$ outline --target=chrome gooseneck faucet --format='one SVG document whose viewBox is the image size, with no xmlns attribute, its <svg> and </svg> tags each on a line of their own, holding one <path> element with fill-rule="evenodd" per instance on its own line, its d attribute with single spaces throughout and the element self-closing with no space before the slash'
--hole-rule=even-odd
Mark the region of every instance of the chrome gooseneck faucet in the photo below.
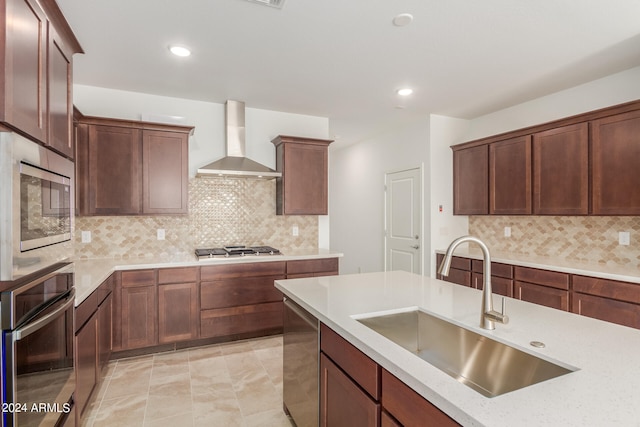
<svg viewBox="0 0 640 427">
<path fill-rule="evenodd" d="M 451 265 L 453 253 L 460 244 L 468 242 L 473 242 L 479 245 L 482 251 L 484 264 L 483 275 L 484 276 L 480 326 L 485 329 L 491 330 L 495 329 L 495 322 L 499 322 L 503 324 L 507 324 L 509 320 L 508 316 L 504 314 L 505 310 L 505 299 L 502 300 L 502 313 L 493 310 L 493 304 L 491 278 L 491 260 L 489 250 L 485 243 L 476 237 L 470 236 L 463 236 L 454 240 L 449 246 L 446 252 L 443 260 L 438 270 L 438 274 L 448 276 Z"/>
</svg>

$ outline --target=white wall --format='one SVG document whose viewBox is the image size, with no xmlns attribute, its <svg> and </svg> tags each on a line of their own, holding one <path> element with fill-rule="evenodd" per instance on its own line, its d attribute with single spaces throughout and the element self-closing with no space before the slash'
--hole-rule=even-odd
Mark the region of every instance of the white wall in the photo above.
<svg viewBox="0 0 640 427">
<path fill-rule="evenodd" d="M 430 147 L 431 158 L 429 169 L 431 187 L 430 189 L 431 199 L 427 205 L 431 212 L 431 220 L 430 224 L 431 232 L 430 249 L 431 255 L 429 260 L 430 270 L 424 273 L 435 278 L 435 250 L 444 249 L 456 238 L 468 234 L 469 224 L 467 216 L 453 216 L 453 158 L 450 146 L 461 142 L 469 127 L 469 121 L 465 120 L 436 115 L 430 115 L 431 124 Z"/>
<path fill-rule="evenodd" d="M 336 150 L 330 150 L 330 212 L 331 224 L 330 243 L 331 249 L 343 252 L 345 257 L 341 260 L 341 273 L 347 274 L 361 272 L 384 271 L 384 183 L 385 173 L 429 165 L 429 118 L 421 118 L 414 121 L 384 132 L 353 145 Z M 429 200 L 428 190 L 429 186 L 427 173 L 425 173 L 424 194 L 423 205 Z M 423 234 L 429 232 L 429 217 L 423 225 Z M 428 244 L 430 235 L 426 234 L 423 240 L 423 245 Z"/>
<path fill-rule="evenodd" d="M 189 174 L 194 177 L 197 169 L 225 155 L 224 104 L 212 103 L 81 85 L 74 85 L 73 103 L 84 115 L 135 120 L 140 120 L 143 115 L 168 116 L 184 117 L 184 124 L 195 126 L 194 134 L 189 139 Z M 275 147 L 270 141 L 279 134 L 327 139 L 329 134 L 328 118 L 280 112 L 246 107 L 246 156 L 275 169 Z M 329 247 L 329 218 L 321 215 L 318 219 L 319 247 Z"/>
<path fill-rule="evenodd" d="M 74 85 L 74 104 L 84 115 L 135 120 L 140 120 L 142 115 L 173 116 L 184 117 L 185 124 L 195 126 L 195 131 L 189 142 L 189 164 L 190 176 L 195 176 L 196 169 L 224 156 L 225 152 L 224 104 L 220 104 L 110 89 L 80 85 Z M 287 113 L 246 107 L 246 153 L 248 157 L 275 169 L 275 147 L 270 141 L 279 134 L 311 137 L 316 138 L 329 138 L 328 118 Z"/>
<path fill-rule="evenodd" d="M 470 121 L 469 130 L 463 140 L 468 141 L 562 118 L 610 106 L 640 99 L 640 67 L 637 67 L 596 80 L 562 91 L 476 118 Z"/>
</svg>

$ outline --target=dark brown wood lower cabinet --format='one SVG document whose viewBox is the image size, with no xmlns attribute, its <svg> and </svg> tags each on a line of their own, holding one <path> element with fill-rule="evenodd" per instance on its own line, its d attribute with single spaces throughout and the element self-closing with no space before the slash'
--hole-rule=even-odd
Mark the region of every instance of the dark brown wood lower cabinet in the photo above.
<svg viewBox="0 0 640 427">
<path fill-rule="evenodd" d="M 110 359 L 113 348 L 113 295 L 111 292 L 98 307 L 98 370 L 100 371 L 105 368 Z"/>
<path fill-rule="evenodd" d="M 401 424 L 400 424 L 390 415 L 385 411 L 383 410 L 381 413 L 381 427 L 401 427 Z"/>
<path fill-rule="evenodd" d="M 157 285 L 125 287 L 123 284 L 121 291 L 122 308 L 121 317 L 122 350 L 126 350 L 138 348 L 149 347 L 157 344 L 157 314 L 158 310 L 157 299 Z"/>
<path fill-rule="evenodd" d="M 158 342 L 161 344 L 194 339 L 198 338 L 198 322 L 199 318 L 198 303 L 198 288 L 197 283 L 179 283 L 175 284 L 164 284 L 158 286 Z"/>
<path fill-rule="evenodd" d="M 565 311 L 569 310 L 569 291 L 529 283 L 516 281 L 514 285 L 514 298 Z"/>
<path fill-rule="evenodd" d="M 76 351 L 76 356 L 75 360 L 76 366 L 76 389 L 74 395 L 75 404 L 77 408 L 77 415 L 82 416 L 93 391 L 97 383 L 97 378 L 98 338 L 98 314 L 94 313 L 84 325 L 82 328 L 77 331 L 75 339 Z"/>
<path fill-rule="evenodd" d="M 283 302 L 273 302 L 260 304 L 205 310 L 201 311 L 201 338 L 233 336 L 243 334 L 268 335 L 282 332 L 283 322 Z"/>
<path fill-rule="evenodd" d="M 390 373 L 383 369 L 382 372 L 382 405 L 387 412 L 393 416 L 399 425 L 407 427 L 437 427 L 458 426 L 459 424 L 451 418 Z"/>
<path fill-rule="evenodd" d="M 371 427 L 378 426 L 380 422 L 380 404 L 371 399 L 367 394 L 327 357 L 321 353 L 320 358 L 320 426 L 325 427 Z"/>
</svg>

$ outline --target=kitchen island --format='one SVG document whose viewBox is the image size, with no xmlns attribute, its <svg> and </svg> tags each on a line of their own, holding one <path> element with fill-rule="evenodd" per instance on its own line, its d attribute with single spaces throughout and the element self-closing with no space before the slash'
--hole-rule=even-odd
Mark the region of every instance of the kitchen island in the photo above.
<svg viewBox="0 0 640 427">
<path fill-rule="evenodd" d="M 506 308 L 510 321 L 507 325 L 497 324 L 493 332 L 479 328 L 481 291 L 405 272 L 387 272 L 276 281 L 276 288 L 420 395 L 461 425 L 470 426 L 538 426 L 542 425 L 583 426 L 640 426 L 640 367 L 637 356 L 640 352 L 640 331 L 630 328 L 508 298 Z M 492 398 L 485 397 L 360 323 L 354 318 L 364 314 L 400 310 L 408 307 L 417 307 L 468 329 L 542 358 L 577 370 L 568 374 Z M 530 344 L 533 340 L 545 343 L 545 348 L 534 348 Z M 499 298 L 494 294 L 494 302 L 499 308 Z"/>
</svg>

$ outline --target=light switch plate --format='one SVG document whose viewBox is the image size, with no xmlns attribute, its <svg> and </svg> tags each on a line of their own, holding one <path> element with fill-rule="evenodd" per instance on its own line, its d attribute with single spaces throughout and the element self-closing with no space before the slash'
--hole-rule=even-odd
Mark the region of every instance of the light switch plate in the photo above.
<svg viewBox="0 0 640 427">
<path fill-rule="evenodd" d="M 81 231 L 81 242 L 84 243 L 90 243 L 91 241 L 91 231 Z"/>
<path fill-rule="evenodd" d="M 630 243 L 630 232 L 619 232 L 619 245 L 629 245 Z"/>
<path fill-rule="evenodd" d="M 511 237 L 511 227 L 504 227 L 504 237 Z"/>
<path fill-rule="evenodd" d="M 165 229 L 157 229 L 157 240 L 165 240 Z"/>
<path fill-rule="evenodd" d="M 292 228 L 292 235 L 294 236 L 298 236 L 299 234 L 299 229 L 297 225 L 294 225 Z"/>
</svg>

